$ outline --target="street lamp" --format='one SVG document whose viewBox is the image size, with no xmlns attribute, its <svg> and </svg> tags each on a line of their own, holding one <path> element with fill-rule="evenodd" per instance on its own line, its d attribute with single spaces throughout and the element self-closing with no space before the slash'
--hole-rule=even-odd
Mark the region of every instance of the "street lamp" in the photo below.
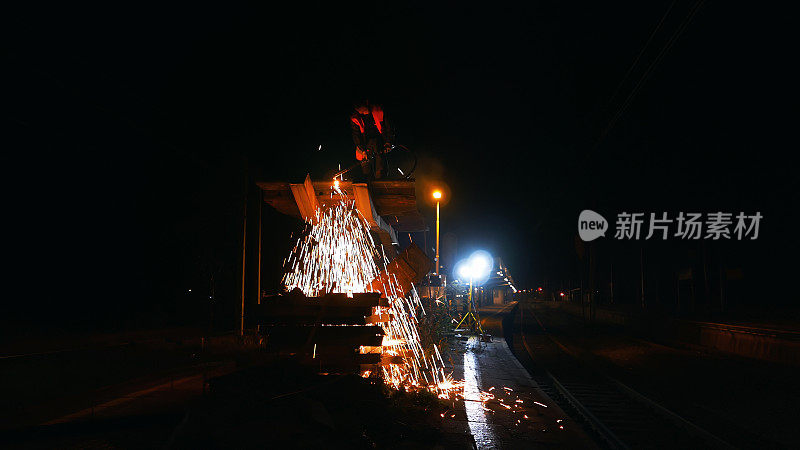
<svg viewBox="0 0 800 450">
<path fill-rule="evenodd" d="M 439 240 L 440 218 L 440 201 L 442 197 L 442 192 L 439 190 L 435 190 L 432 195 L 435 200 L 436 198 L 436 245 L 435 268 L 435 273 L 438 277 L 439 273 L 439 267 L 440 263 L 439 256 Z"/>
</svg>

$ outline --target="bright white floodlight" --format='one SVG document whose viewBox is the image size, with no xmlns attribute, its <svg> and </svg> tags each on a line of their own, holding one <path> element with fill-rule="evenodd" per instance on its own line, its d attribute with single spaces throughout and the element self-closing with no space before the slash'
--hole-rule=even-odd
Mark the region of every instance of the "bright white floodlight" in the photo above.
<svg viewBox="0 0 800 450">
<path fill-rule="evenodd" d="M 470 265 L 468 260 L 463 259 L 457 263 L 455 268 L 456 278 L 462 281 L 468 282 L 472 274 L 472 268 Z"/>
<path fill-rule="evenodd" d="M 473 252 L 469 259 L 471 266 L 478 272 L 473 274 L 473 276 L 481 275 L 482 276 L 484 272 L 488 273 L 492 269 L 493 263 L 491 255 L 487 252 L 482 250 L 477 251 Z"/>
<path fill-rule="evenodd" d="M 457 263 L 455 269 L 455 273 L 460 280 L 464 282 L 471 282 L 475 285 L 482 285 L 488 278 L 488 276 L 493 267 L 493 260 L 491 256 L 488 252 L 482 250 L 478 250 L 471 255 L 468 259 L 462 260 Z"/>
</svg>

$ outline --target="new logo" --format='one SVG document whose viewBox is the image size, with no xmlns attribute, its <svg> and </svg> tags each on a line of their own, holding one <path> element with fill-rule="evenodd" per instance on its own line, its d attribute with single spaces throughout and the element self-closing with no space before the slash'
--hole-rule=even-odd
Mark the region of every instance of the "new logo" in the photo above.
<svg viewBox="0 0 800 450">
<path fill-rule="evenodd" d="M 586 242 L 594 240 L 602 236 L 604 237 L 608 227 L 608 223 L 604 217 L 597 213 L 591 210 L 584 210 L 579 214 L 578 223 L 578 229 L 580 238 Z"/>
</svg>

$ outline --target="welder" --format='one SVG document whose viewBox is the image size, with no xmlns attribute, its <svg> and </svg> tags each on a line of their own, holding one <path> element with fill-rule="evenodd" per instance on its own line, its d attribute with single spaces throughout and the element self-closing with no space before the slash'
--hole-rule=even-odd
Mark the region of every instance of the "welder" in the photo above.
<svg viewBox="0 0 800 450">
<path fill-rule="evenodd" d="M 371 104 L 367 101 L 354 103 L 354 111 L 350 118 L 353 140 L 356 147 L 356 158 L 361 164 L 364 176 L 379 179 L 386 175 L 386 160 L 383 155 L 391 149 L 394 142 L 394 136 L 392 128 L 386 119 L 382 107 L 376 104 Z"/>
</svg>

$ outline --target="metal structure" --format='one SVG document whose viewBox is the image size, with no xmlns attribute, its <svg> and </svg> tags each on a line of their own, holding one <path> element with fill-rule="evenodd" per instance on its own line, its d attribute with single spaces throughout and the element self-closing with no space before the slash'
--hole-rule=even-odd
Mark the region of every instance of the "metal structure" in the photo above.
<svg viewBox="0 0 800 450">
<path fill-rule="evenodd" d="M 344 294 L 329 294 L 322 297 L 307 297 L 298 291 L 289 295 L 266 297 L 262 303 L 253 307 L 248 316 L 251 326 L 258 325 L 270 351 L 296 356 L 301 362 L 318 366 L 321 371 L 332 372 L 365 370 L 381 362 L 381 347 L 383 332 L 380 323 L 388 321 L 390 316 L 375 314 L 376 307 L 388 305 L 379 293 L 354 294 L 351 299 Z"/>
<path fill-rule="evenodd" d="M 358 210 L 371 226 L 371 230 L 386 253 L 389 259 L 393 260 L 396 255 L 397 233 L 425 231 L 426 227 L 424 219 L 417 208 L 415 188 L 415 182 L 411 180 L 375 180 L 367 183 L 356 183 L 348 181 L 337 181 L 340 190 L 350 199 L 354 201 Z M 337 201 L 330 196 L 331 181 L 312 181 L 308 175 L 303 183 L 273 182 L 256 182 L 262 192 L 264 202 L 284 214 L 306 220 L 313 218 L 318 208 L 327 206 Z"/>
</svg>

